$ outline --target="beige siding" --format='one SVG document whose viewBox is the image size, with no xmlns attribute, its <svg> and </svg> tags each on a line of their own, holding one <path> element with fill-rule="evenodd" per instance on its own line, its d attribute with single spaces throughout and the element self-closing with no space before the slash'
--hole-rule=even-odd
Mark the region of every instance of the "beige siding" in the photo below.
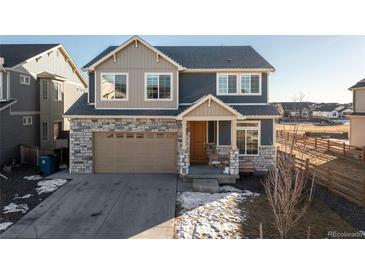
<svg viewBox="0 0 365 274">
<path fill-rule="evenodd" d="M 74 71 L 72 67 L 68 62 L 62 52 L 58 48 L 49 54 L 45 53 L 41 57 L 38 61 L 34 59 L 24 64 L 20 65 L 17 69 L 29 73 L 38 74 L 45 71 L 51 73 L 59 75 L 67 79 L 68 81 L 77 83 L 83 85 L 80 79 Z"/>
<path fill-rule="evenodd" d="M 96 67 L 95 72 L 95 80 L 96 108 L 177 108 L 178 70 L 174 65 L 161 57 L 159 57 L 157 61 L 157 54 L 139 42 L 137 48 L 134 42 L 117 53 L 115 63 L 113 57 L 110 58 Z M 102 101 L 100 94 L 100 80 L 101 74 L 106 72 L 119 72 L 128 73 L 128 101 Z M 145 101 L 145 72 L 163 72 L 172 73 L 172 100 L 166 101 Z"/>
<path fill-rule="evenodd" d="M 354 111 L 359 112 L 365 112 L 365 89 L 362 89 L 354 91 Z"/>
<path fill-rule="evenodd" d="M 185 117 L 231 117 L 235 115 L 217 103 L 213 101 L 212 100 L 209 107 L 209 101 L 206 101 L 196 108 L 187 114 Z"/>
<path fill-rule="evenodd" d="M 356 146 L 365 146 L 365 116 L 363 117 L 351 117 L 350 115 L 350 144 Z"/>
<path fill-rule="evenodd" d="M 77 100 L 83 94 L 80 90 L 80 86 L 73 83 L 67 82 L 65 82 L 64 85 L 64 110 L 62 111 L 66 112 Z M 63 126 L 64 130 L 69 130 L 69 124 L 70 124 L 67 118 L 64 118 L 64 122 Z"/>
</svg>

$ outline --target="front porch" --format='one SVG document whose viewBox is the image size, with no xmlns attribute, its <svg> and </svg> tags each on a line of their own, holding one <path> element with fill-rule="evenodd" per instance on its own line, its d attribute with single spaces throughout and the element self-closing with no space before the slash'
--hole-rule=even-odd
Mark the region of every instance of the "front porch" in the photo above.
<svg viewBox="0 0 365 274">
<path fill-rule="evenodd" d="M 179 174 L 183 177 L 190 179 L 206 179 L 210 178 L 218 179 L 222 183 L 234 182 L 239 176 L 239 164 L 238 151 L 236 143 L 236 125 L 238 119 L 244 119 L 244 117 L 229 106 L 225 104 L 213 96 L 208 95 L 197 102 L 178 116 L 178 120 L 181 120 L 179 135 Z"/>
</svg>

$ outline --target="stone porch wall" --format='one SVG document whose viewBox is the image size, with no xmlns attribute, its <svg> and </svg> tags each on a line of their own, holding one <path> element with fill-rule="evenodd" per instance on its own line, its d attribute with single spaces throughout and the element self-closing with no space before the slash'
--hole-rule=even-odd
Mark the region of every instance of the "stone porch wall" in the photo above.
<svg viewBox="0 0 365 274">
<path fill-rule="evenodd" d="M 93 132 L 101 132 L 105 131 L 120 132 L 167 132 L 178 132 L 178 126 L 176 120 L 166 119 L 72 119 L 70 123 L 70 173 L 93 173 Z"/>
<path fill-rule="evenodd" d="M 183 150 L 182 145 L 182 122 L 178 120 L 177 124 L 178 130 L 178 173 L 182 175 L 186 175 L 189 173 L 190 159 L 190 128 L 189 124 L 187 124 L 186 131 L 186 148 L 187 149 Z"/>
<path fill-rule="evenodd" d="M 261 171 L 267 171 L 267 170 L 275 165 L 276 157 L 276 148 L 273 146 L 260 146 L 259 149 L 259 155 L 257 156 L 239 156 L 239 162 L 243 161 L 248 160 L 253 162 L 255 166 L 256 170 Z"/>
</svg>

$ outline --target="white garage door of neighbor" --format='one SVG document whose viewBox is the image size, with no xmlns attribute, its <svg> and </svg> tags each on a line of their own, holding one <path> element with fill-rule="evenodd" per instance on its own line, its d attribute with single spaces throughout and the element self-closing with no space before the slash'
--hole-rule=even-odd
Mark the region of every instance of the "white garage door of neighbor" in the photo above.
<svg viewBox="0 0 365 274">
<path fill-rule="evenodd" d="M 177 133 L 160 133 L 144 132 L 138 133 L 124 132 L 96 132 L 94 135 L 94 156 L 93 160 L 95 173 L 121 173 L 125 172 L 154 173 L 177 173 Z"/>
</svg>

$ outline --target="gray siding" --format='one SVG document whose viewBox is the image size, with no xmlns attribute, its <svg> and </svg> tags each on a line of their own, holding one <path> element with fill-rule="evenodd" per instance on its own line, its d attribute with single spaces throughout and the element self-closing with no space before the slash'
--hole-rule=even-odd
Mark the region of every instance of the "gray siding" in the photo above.
<svg viewBox="0 0 365 274">
<path fill-rule="evenodd" d="M 219 137 L 218 145 L 231 145 L 231 121 L 219 121 L 219 130 L 218 139 Z"/>
<path fill-rule="evenodd" d="M 261 120 L 261 145 L 273 145 L 273 120 L 271 119 L 263 119 L 265 120 Z"/>
<path fill-rule="evenodd" d="M 11 72 L 10 77 L 10 97 L 17 99 L 17 103 L 12 106 L 12 111 L 39 111 L 40 106 L 39 105 L 39 99 L 38 82 L 32 75 L 25 73 Z M 20 75 L 30 76 L 30 85 L 26 85 L 20 84 Z"/>
<path fill-rule="evenodd" d="M 94 72 L 90 72 L 88 75 L 89 81 L 88 89 L 89 103 L 95 103 L 95 74 Z"/>
<path fill-rule="evenodd" d="M 19 115 L 9 115 L 10 108 L 0 112 L 0 165 L 7 161 L 11 158 L 16 158 L 19 162 L 20 158 L 19 144 L 35 145 L 39 145 L 39 115 L 26 115 L 28 116 L 32 116 L 33 122 L 32 126 L 23 126 L 23 116 Z"/>
<path fill-rule="evenodd" d="M 113 57 L 111 57 L 95 67 L 95 76 L 96 108 L 177 108 L 177 91 L 178 87 L 177 82 L 178 72 L 177 67 L 161 57 L 157 58 L 157 54 L 139 42 L 137 48 L 133 42 L 117 53 L 115 63 Z M 128 100 L 123 101 L 111 100 L 101 100 L 100 88 L 101 84 L 101 73 L 106 73 L 109 72 L 114 73 L 118 72 L 123 73 L 128 73 Z M 155 100 L 145 101 L 145 73 L 172 73 L 172 100 Z"/>
<path fill-rule="evenodd" d="M 203 96 L 209 94 L 216 96 L 216 77 L 216 73 L 180 73 L 179 80 L 179 88 L 180 98 L 179 103 L 192 103 L 199 99 Z M 262 89 L 262 95 L 256 96 L 217 96 L 221 100 L 226 103 L 267 103 L 268 101 L 267 96 L 268 92 L 268 87 L 267 82 L 268 80 L 267 73 L 262 73 L 262 81 L 261 85 Z"/>
</svg>

